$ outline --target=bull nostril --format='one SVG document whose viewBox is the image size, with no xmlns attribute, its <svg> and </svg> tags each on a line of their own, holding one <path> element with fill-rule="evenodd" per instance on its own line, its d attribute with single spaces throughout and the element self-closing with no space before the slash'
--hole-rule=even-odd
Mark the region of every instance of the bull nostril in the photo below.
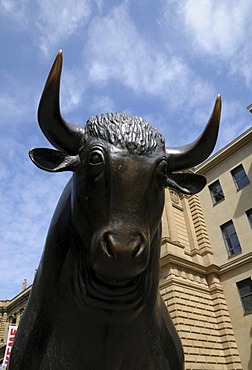
<svg viewBox="0 0 252 370">
<path fill-rule="evenodd" d="M 107 257 L 117 259 L 126 259 L 130 258 L 135 259 L 139 257 L 144 253 L 146 245 L 144 237 L 140 235 L 135 235 L 129 236 L 128 234 L 124 235 L 125 234 L 119 235 L 108 232 L 103 234 L 100 240 L 100 246 L 102 251 Z"/>
<path fill-rule="evenodd" d="M 103 238 L 101 243 L 102 247 L 103 250 L 105 254 L 109 257 L 114 257 L 114 254 L 111 247 L 111 239 L 109 235 L 110 234 L 105 234 Z"/>
<path fill-rule="evenodd" d="M 144 248 L 144 243 L 140 236 L 138 236 L 136 240 L 132 243 L 130 244 L 130 248 L 132 251 L 132 255 L 131 253 L 132 258 L 136 258 L 137 257 L 143 252 Z"/>
</svg>

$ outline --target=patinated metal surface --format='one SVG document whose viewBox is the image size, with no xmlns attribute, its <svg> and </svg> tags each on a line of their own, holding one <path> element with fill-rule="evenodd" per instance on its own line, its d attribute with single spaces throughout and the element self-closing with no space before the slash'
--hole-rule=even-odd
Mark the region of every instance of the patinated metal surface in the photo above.
<svg viewBox="0 0 252 370">
<path fill-rule="evenodd" d="M 41 98 L 38 113 L 39 124 L 45 136 L 57 150 L 37 148 L 30 151 L 30 157 L 37 166 L 49 172 L 72 171 L 73 175 L 61 196 L 50 226 L 43 255 L 26 309 L 18 329 L 10 360 L 9 369 L 39 370 L 44 369 L 62 370 L 66 369 L 83 370 L 180 370 L 184 368 L 183 349 L 178 335 L 158 291 L 161 229 L 161 217 L 164 204 L 164 188 L 168 186 L 187 194 L 193 194 L 205 187 L 205 178 L 198 175 L 177 172 L 202 162 L 212 151 L 216 141 L 220 116 L 221 102 L 218 95 L 212 114 L 204 132 L 194 143 L 178 148 L 166 148 L 163 136 L 147 122 L 141 118 L 119 113 L 102 115 L 90 118 L 85 128 L 69 124 L 61 117 L 59 105 L 59 88 L 63 54 L 59 52 L 50 73 Z"/>
</svg>

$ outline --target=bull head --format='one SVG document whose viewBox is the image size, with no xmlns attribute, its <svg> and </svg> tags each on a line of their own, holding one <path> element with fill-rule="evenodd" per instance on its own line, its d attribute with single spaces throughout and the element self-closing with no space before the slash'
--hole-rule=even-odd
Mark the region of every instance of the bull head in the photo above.
<svg viewBox="0 0 252 370">
<path fill-rule="evenodd" d="M 62 51 L 59 51 L 50 72 L 42 94 L 38 110 L 38 119 L 40 127 L 42 131 L 48 140 L 57 150 L 37 148 L 30 151 L 29 154 L 32 161 L 40 168 L 50 172 L 71 171 L 75 172 L 79 167 L 80 163 L 79 154 L 83 141 L 85 130 L 83 127 L 70 124 L 63 119 L 60 112 L 59 97 L 61 72 L 62 68 Z M 181 192 L 187 194 L 193 194 L 199 192 L 205 186 L 206 182 L 204 176 L 186 173 L 178 173 L 178 171 L 196 166 L 205 160 L 211 153 L 215 145 L 217 138 L 219 126 L 221 109 L 221 97 L 218 95 L 210 118 L 202 134 L 192 143 L 184 146 L 165 149 L 168 165 L 168 172 L 166 178 L 165 186 L 172 187 Z"/>
</svg>

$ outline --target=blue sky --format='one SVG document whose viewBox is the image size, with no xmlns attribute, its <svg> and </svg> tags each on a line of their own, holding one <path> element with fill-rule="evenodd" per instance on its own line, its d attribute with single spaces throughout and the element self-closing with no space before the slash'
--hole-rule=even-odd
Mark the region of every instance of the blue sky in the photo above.
<svg viewBox="0 0 252 370">
<path fill-rule="evenodd" d="M 252 25 L 251 21 L 252 5 L 251 0 L 109 0 L 0 0 L 0 144 L 0 299 L 10 299 L 20 291 L 24 277 L 31 284 L 42 253 L 48 226 L 58 199 L 69 176 L 65 174 L 51 174 L 40 171 L 28 159 L 28 150 L 33 147 L 50 147 L 39 129 L 36 116 L 39 99 L 51 65 L 59 49 L 63 49 L 64 57 L 61 90 L 61 109 L 64 117 L 70 122 L 84 125 L 89 116 L 110 111 L 123 111 L 143 117 L 159 129 L 165 136 L 167 146 L 183 145 L 195 139 L 207 122 L 217 94 L 222 93 L 223 107 L 220 134 L 217 145 L 219 149 L 250 127 L 252 118 L 246 108 L 252 101 Z"/>
</svg>

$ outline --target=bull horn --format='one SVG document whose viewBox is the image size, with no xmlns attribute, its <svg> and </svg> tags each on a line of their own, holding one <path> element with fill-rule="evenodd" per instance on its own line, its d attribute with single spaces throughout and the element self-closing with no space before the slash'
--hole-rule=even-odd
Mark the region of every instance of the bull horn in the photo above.
<svg viewBox="0 0 252 370">
<path fill-rule="evenodd" d="M 83 127 L 70 124 L 65 121 L 61 116 L 59 103 L 60 81 L 62 66 L 62 51 L 60 50 L 57 55 L 46 82 L 40 101 L 38 109 L 38 121 L 42 131 L 50 143 L 56 148 L 69 154 L 77 154 L 79 150 L 81 141 L 83 137 L 84 131 Z"/>
<path fill-rule="evenodd" d="M 201 163 L 209 157 L 215 146 L 218 134 L 221 111 L 221 97 L 219 94 L 216 99 L 214 107 L 210 118 L 202 134 L 195 141 L 190 144 L 181 147 L 169 148 L 166 149 L 166 152 L 169 159 L 169 166 L 171 171 L 173 171 L 190 168 L 195 166 Z"/>
</svg>

